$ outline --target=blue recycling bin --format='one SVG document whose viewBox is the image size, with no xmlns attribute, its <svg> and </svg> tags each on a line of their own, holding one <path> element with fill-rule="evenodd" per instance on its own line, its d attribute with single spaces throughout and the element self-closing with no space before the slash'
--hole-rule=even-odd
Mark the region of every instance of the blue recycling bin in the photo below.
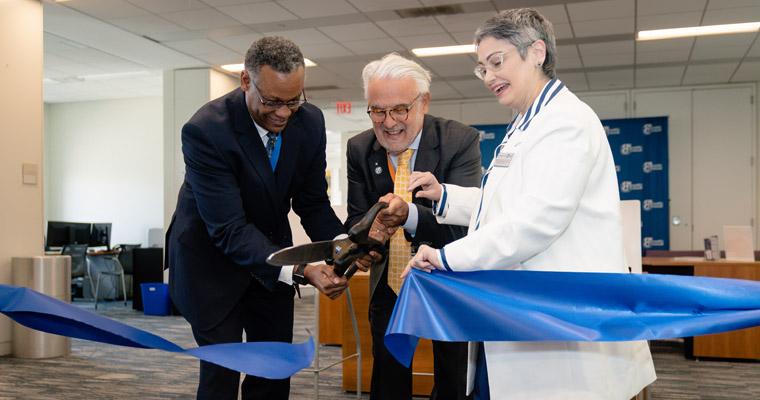
<svg viewBox="0 0 760 400">
<path fill-rule="evenodd" d="M 162 283 L 141 283 L 141 290 L 144 312 L 145 315 L 167 316 L 171 314 L 171 305 L 168 284 Z"/>
</svg>

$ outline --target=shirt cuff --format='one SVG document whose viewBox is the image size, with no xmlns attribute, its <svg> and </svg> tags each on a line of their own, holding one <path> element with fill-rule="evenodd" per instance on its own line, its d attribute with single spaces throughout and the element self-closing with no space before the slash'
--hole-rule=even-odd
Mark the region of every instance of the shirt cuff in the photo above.
<svg viewBox="0 0 760 400">
<path fill-rule="evenodd" d="M 440 260 L 444 268 L 448 271 L 452 271 L 447 261 L 444 248 L 442 248 L 438 250 L 439 261 Z"/>
<path fill-rule="evenodd" d="M 282 266 L 281 269 L 278 279 L 278 281 L 282 282 L 288 285 L 292 285 L 293 283 L 292 275 L 294 266 L 292 265 L 285 265 L 287 266 Z"/>
<path fill-rule="evenodd" d="M 408 203 L 408 216 L 406 221 L 402 226 L 405 232 L 407 232 L 413 237 L 415 236 L 419 218 L 418 214 L 418 210 L 415 204 L 411 203 Z"/>
<path fill-rule="evenodd" d="M 447 190 L 445 184 L 441 184 L 442 188 L 441 197 L 438 201 L 433 201 L 433 211 L 436 216 L 441 217 L 445 216 L 446 212 L 447 200 Z"/>
</svg>

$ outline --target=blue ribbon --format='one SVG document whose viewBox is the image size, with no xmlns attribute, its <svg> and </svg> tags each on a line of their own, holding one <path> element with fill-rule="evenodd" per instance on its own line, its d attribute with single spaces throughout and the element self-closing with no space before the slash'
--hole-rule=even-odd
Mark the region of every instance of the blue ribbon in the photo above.
<svg viewBox="0 0 760 400">
<path fill-rule="evenodd" d="M 430 274 L 413 269 L 403 285 L 384 338 L 386 346 L 398 361 L 409 367 L 419 338 L 447 341 L 629 341 L 686 337 L 717 333 L 760 325 L 760 282 L 717 278 L 644 274 L 589 273 L 520 271 L 434 272 Z"/>
<path fill-rule="evenodd" d="M 185 349 L 159 336 L 98 315 L 26 288 L 4 285 L 0 285 L 0 312 L 17 322 L 32 329 L 54 334 L 104 343 L 138 348 L 157 349 L 169 352 L 187 354 L 205 361 L 247 374 L 272 379 L 283 379 L 291 376 L 300 370 L 311 365 L 315 350 L 312 338 L 305 342 L 298 344 L 275 342 L 260 342 L 217 344 Z"/>
</svg>

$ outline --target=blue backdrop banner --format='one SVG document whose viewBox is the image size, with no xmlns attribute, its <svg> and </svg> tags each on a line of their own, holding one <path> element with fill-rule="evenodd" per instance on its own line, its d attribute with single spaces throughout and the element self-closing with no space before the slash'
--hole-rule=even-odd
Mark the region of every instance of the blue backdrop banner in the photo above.
<svg viewBox="0 0 760 400">
<path fill-rule="evenodd" d="M 760 325 L 760 282 L 729 279 L 667 275 L 522 271 L 510 270 L 463 272 L 434 271 L 430 273 L 413 270 L 405 280 L 394 309 L 384 340 L 389 350 L 403 364 L 409 366 L 419 337 L 447 341 L 624 341 L 675 338 L 717 333 Z"/>
<path fill-rule="evenodd" d="M 473 125 L 473 128 L 477 129 L 480 133 L 480 146 L 482 167 L 485 169 L 489 166 L 493 158 L 495 149 L 503 140 L 506 134 L 507 125 L 496 124 L 498 125 Z"/>
<path fill-rule="evenodd" d="M 621 200 L 637 200 L 641 201 L 642 237 L 642 246 L 643 250 L 654 249 L 669 249 L 669 201 L 668 180 L 668 117 L 650 117 L 646 118 L 614 119 L 602 120 L 612 151 L 617 173 Z"/>
<path fill-rule="evenodd" d="M 32 329 L 54 334 L 104 343 L 139 348 L 155 349 L 177 353 L 183 353 L 237 371 L 256 376 L 272 379 L 281 379 L 289 377 L 302 369 L 311 365 L 314 353 L 314 344 L 312 339 L 299 344 L 268 342 L 233 343 L 203 346 L 196 348 L 184 349 L 165 339 L 153 334 L 113 320 L 91 313 L 80 308 L 26 288 L 4 285 L 0 285 L 0 312 L 17 322 Z"/>
</svg>

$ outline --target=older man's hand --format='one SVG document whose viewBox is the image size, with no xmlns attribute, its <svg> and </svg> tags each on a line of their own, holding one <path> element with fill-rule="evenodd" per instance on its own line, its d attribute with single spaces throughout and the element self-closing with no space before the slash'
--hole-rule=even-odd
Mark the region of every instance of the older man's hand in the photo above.
<svg viewBox="0 0 760 400">
<path fill-rule="evenodd" d="M 389 205 L 386 209 L 381 210 L 376 219 L 385 226 L 389 228 L 395 228 L 403 225 L 407 221 L 409 210 L 409 205 L 399 196 L 392 193 L 388 193 L 380 198 L 379 201 L 387 202 Z"/>
</svg>

